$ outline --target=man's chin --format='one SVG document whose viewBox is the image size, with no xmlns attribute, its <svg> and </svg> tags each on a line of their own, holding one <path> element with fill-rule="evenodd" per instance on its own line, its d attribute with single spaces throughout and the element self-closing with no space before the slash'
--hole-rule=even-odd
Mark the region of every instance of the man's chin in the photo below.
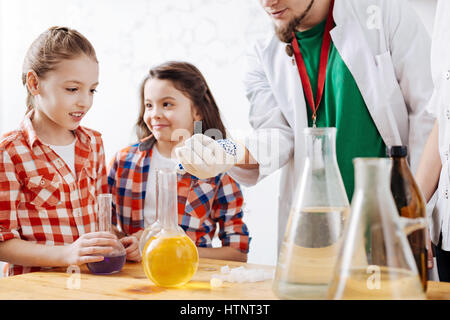
<svg viewBox="0 0 450 320">
<path fill-rule="evenodd" d="M 292 26 L 291 23 L 287 22 L 286 23 L 274 24 L 275 33 L 279 40 L 285 43 L 290 43 L 292 40 L 292 34 L 295 30 L 295 27 Z"/>
<path fill-rule="evenodd" d="M 315 0 L 311 0 L 308 6 L 303 13 L 298 16 L 292 18 L 288 21 L 284 22 L 280 21 L 277 23 L 274 22 L 276 36 L 283 42 L 286 43 L 290 43 L 293 38 L 293 34 L 296 30 L 298 26 L 300 26 L 303 21 L 310 11 L 313 5 Z"/>
<path fill-rule="evenodd" d="M 273 22 L 273 25 L 276 32 L 278 32 L 280 30 L 284 29 L 288 26 L 288 22 L 282 21 L 275 21 L 277 22 Z"/>
</svg>

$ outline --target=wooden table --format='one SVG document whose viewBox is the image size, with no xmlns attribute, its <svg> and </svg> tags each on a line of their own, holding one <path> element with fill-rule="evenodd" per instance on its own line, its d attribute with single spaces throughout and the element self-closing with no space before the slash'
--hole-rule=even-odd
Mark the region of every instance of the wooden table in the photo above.
<svg viewBox="0 0 450 320">
<path fill-rule="evenodd" d="M 272 280 L 267 280 L 262 282 L 246 283 L 234 283 L 224 282 L 221 288 L 213 288 L 209 285 L 212 274 L 220 274 L 220 267 L 227 265 L 231 268 L 243 266 L 247 269 L 263 269 L 269 271 L 273 271 L 275 267 L 219 260 L 200 259 L 199 269 L 191 282 L 180 288 L 162 288 L 154 286 L 146 277 L 140 263 L 127 263 L 119 274 L 105 276 L 92 275 L 84 265 L 81 270 L 79 289 L 72 273 L 67 273 L 65 268 L 53 269 L 52 271 L 38 272 L 0 279 L 0 299 L 7 300 L 11 299 L 20 300 L 24 299 L 57 300 L 72 299 L 76 300 L 95 299 L 103 300 L 122 299 L 208 300 L 272 300 L 277 299 L 272 290 Z M 450 301 L 450 284 L 430 281 L 428 285 L 427 299 L 440 300 L 446 299 Z"/>
<path fill-rule="evenodd" d="M 275 267 L 250 264 L 231 261 L 204 259 L 200 259 L 198 270 L 191 281 L 182 287 L 178 288 L 161 288 L 154 285 L 145 275 L 141 263 L 131 263 L 127 262 L 121 272 L 113 275 L 103 276 L 91 274 L 85 265 L 81 267 L 80 289 L 76 289 L 76 281 L 70 281 L 75 278 L 71 273 L 67 273 L 65 268 L 58 268 L 51 271 L 37 272 L 0 279 L 0 299 L 73 299 L 77 300 L 82 299 L 128 299 L 213 300 L 256 300 L 277 299 L 273 293 L 271 279 L 263 282 L 245 283 L 235 283 L 223 282 L 223 286 L 219 288 L 211 288 L 210 281 L 212 274 L 221 274 L 220 267 L 227 265 L 231 268 L 243 266 L 247 269 L 261 269 L 273 271 Z"/>
</svg>

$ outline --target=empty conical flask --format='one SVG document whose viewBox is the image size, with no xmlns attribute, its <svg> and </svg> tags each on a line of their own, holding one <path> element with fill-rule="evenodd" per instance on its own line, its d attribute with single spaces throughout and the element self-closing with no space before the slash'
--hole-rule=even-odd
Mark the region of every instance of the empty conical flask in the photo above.
<svg viewBox="0 0 450 320">
<path fill-rule="evenodd" d="M 276 295 L 284 299 L 326 299 L 328 285 L 331 279 L 334 266 L 336 260 L 349 210 L 349 204 L 341 175 L 338 167 L 335 150 L 336 128 L 306 128 L 304 131 L 307 153 L 302 174 L 301 180 L 298 186 L 285 233 L 277 264 L 273 288 Z"/>
<path fill-rule="evenodd" d="M 354 160 L 355 172 L 355 190 L 352 202 L 352 210 L 345 233 L 343 245 L 341 249 L 329 290 L 328 295 L 329 299 L 421 299 L 425 298 L 415 262 L 406 235 L 424 227 L 426 222 L 424 218 L 411 219 L 400 217 L 397 210 L 391 191 L 390 176 L 391 160 L 386 158 L 358 158 Z"/>
</svg>

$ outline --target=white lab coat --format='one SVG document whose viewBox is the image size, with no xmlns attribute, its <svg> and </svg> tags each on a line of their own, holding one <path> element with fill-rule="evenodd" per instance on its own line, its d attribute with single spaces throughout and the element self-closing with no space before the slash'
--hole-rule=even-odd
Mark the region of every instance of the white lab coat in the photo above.
<svg viewBox="0 0 450 320">
<path fill-rule="evenodd" d="M 386 145 L 408 145 L 412 170 L 417 167 L 421 152 L 434 121 L 433 117 L 425 111 L 433 89 L 430 67 L 430 55 L 431 45 L 429 35 L 413 9 L 406 0 L 336 0 L 333 14 L 336 26 L 331 32 L 332 41 L 356 81 L 369 111 Z M 246 93 L 250 103 L 249 121 L 254 129 L 253 133 L 246 142 L 247 148 L 260 165 L 260 170 L 246 170 L 239 168 L 234 168 L 229 172 L 237 181 L 246 186 L 251 186 L 283 166 L 279 192 L 278 249 L 281 244 L 297 184 L 301 174 L 306 152 L 304 143 L 303 130 L 308 125 L 305 99 L 297 67 L 287 55 L 285 51 L 285 45 L 272 33 L 267 39 L 256 42 L 248 56 L 248 71 L 245 79 Z M 270 133 L 279 143 L 263 138 Z"/>
<path fill-rule="evenodd" d="M 437 7 L 432 46 L 431 64 L 433 81 L 435 88 L 427 110 L 437 117 L 439 128 L 439 149 L 442 166 L 438 187 L 436 209 L 432 212 L 431 227 L 431 238 L 434 244 L 438 245 L 440 233 L 442 232 L 442 244 L 441 248 L 446 251 L 450 251 L 450 228 L 449 197 L 450 181 L 449 177 L 450 129 L 450 44 L 449 40 L 450 26 L 450 0 L 440 0 Z"/>
</svg>

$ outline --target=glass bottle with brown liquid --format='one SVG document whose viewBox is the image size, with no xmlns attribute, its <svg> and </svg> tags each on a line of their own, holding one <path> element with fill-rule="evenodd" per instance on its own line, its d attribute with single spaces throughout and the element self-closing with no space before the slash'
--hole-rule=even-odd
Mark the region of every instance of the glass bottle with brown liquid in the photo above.
<svg viewBox="0 0 450 320">
<path fill-rule="evenodd" d="M 400 216 L 407 218 L 426 218 L 426 205 L 423 197 L 411 172 L 406 159 L 407 155 L 407 146 L 392 146 L 387 148 L 388 155 L 392 160 L 391 183 L 391 191 Z M 427 229 L 423 228 L 415 231 L 408 235 L 408 239 L 418 270 L 424 292 L 427 290 L 427 248 L 426 243 Z"/>
</svg>

